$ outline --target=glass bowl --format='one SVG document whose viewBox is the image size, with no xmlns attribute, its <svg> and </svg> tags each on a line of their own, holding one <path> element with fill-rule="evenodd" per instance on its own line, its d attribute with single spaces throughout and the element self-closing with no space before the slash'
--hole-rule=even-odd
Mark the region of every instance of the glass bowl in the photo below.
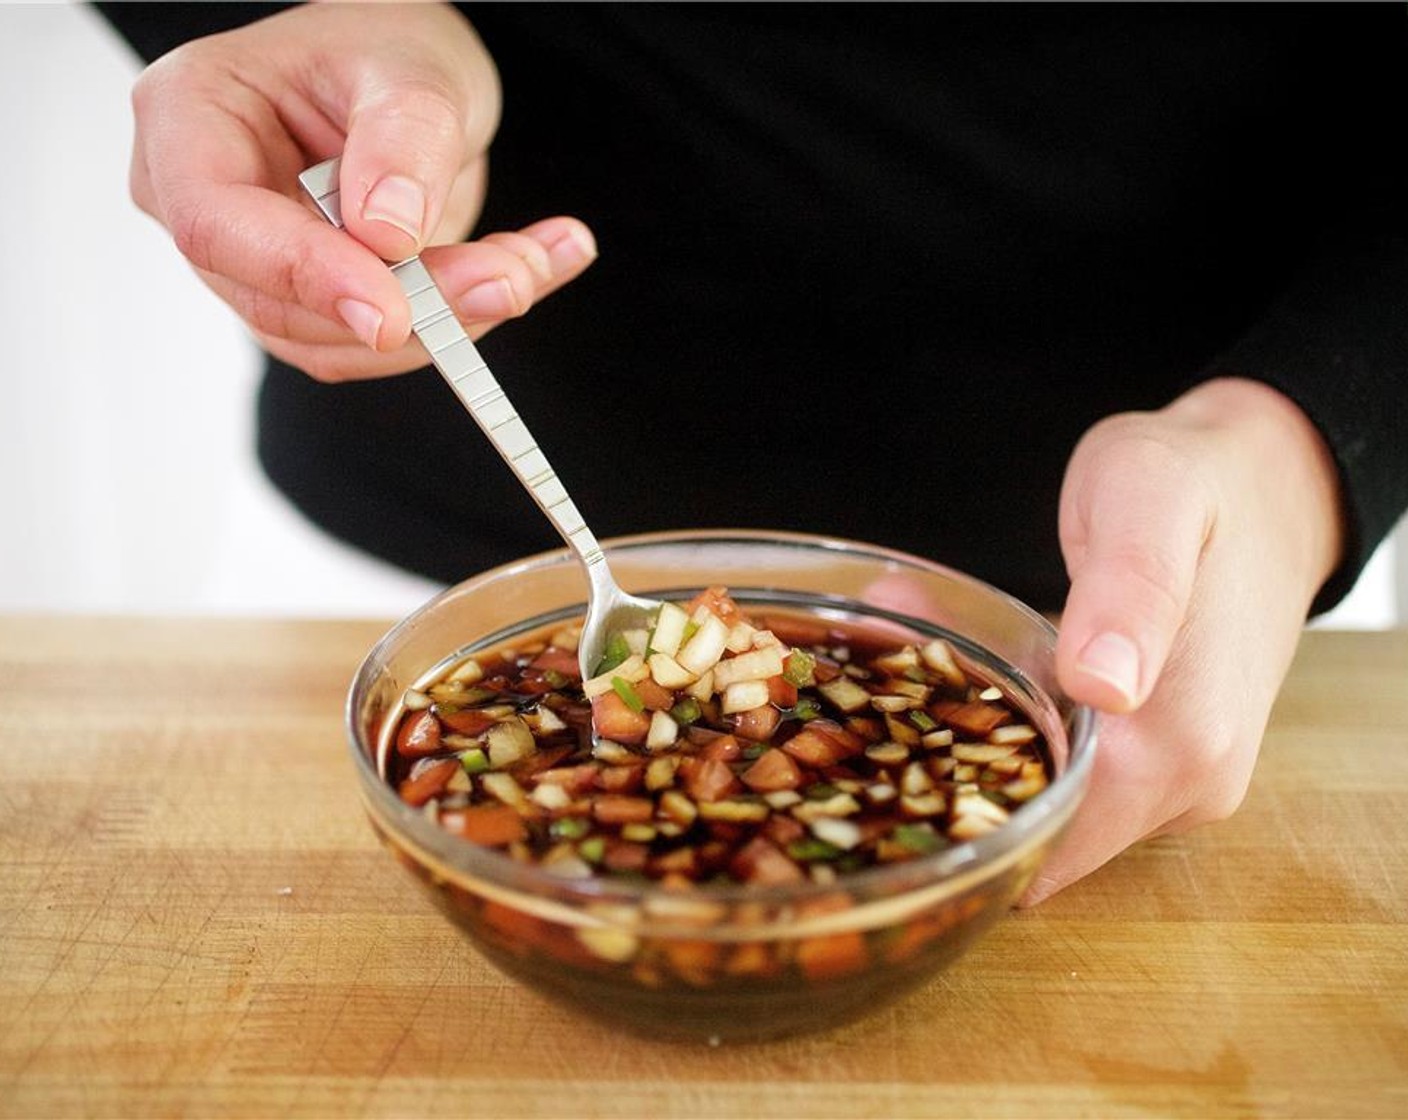
<svg viewBox="0 0 1408 1120">
<path fill-rule="evenodd" d="M 565 549 L 537 555 L 475 576 L 430 600 L 390 630 L 363 660 L 351 687 L 346 715 L 364 809 L 381 840 L 422 883 L 435 903 L 488 960 L 541 995 L 617 1027 L 651 1037 L 726 1042 L 771 1038 L 828 1028 L 868 1014 L 921 985 L 1011 909 L 1071 817 L 1088 786 L 1095 741 L 1093 712 L 1065 698 L 1054 679 L 1055 630 L 1041 615 L 989 585 L 925 559 L 864 543 L 792 533 L 712 530 L 639 535 L 603 542 L 614 573 L 626 591 L 682 601 L 708 585 L 725 585 L 744 608 L 801 608 L 837 620 L 883 626 L 913 638 L 945 637 L 970 673 L 1002 688 L 1046 739 L 1054 772 L 1050 785 L 994 832 L 925 856 L 843 875 L 835 884 L 704 887 L 686 894 L 643 882 L 562 878 L 454 836 L 399 798 L 380 770 L 405 695 L 463 656 L 584 613 L 585 582 L 577 562 Z"/>
</svg>

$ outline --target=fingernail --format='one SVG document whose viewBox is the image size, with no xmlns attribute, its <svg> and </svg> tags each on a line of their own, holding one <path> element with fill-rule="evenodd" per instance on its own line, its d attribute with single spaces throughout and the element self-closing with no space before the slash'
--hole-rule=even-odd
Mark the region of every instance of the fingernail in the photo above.
<svg viewBox="0 0 1408 1120">
<path fill-rule="evenodd" d="M 598 256 L 598 248 L 594 238 L 585 227 L 572 226 L 559 240 L 550 246 L 548 252 L 553 265 L 554 273 L 569 271 L 592 261 Z"/>
<path fill-rule="evenodd" d="M 503 276 L 484 281 L 472 287 L 458 300 L 456 309 L 461 318 L 472 320 L 497 319 L 517 315 L 523 310 L 512 286 Z"/>
<path fill-rule="evenodd" d="M 363 219 L 384 222 L 400 230 L 419 244 L 423 228 L 426 202 L 424 191 L 418 183 L 404 176 L 392 175 L 380 180 L 368 195 L 363 206 Z"/>
<path fill-rule="evenodd" d="M 1130 639 L 1116 632 L 1107 632 L 1098 635 L 1085 646 L 1077 661 L 1077 670 L 1107 683 L 1117 691 L 1128 706 L 1133 707 L 1137 701 L 1140 669 L 1138 649 Z"/>
<path fill-rule="evenodd" d="M 376 349 L 379 332 L 383 317 L 379 310 L 371 305 L 351 298 L 344 298 L 336 301 L 335 308 L 346 325 L 370 348 Z"/>
</svg>

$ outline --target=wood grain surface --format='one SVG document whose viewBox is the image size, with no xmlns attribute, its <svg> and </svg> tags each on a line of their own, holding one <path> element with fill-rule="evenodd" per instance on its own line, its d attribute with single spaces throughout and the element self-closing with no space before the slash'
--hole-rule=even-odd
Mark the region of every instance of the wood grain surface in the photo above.
<svg viewBox="0 0 1408 1120">
<path fill-rule="evenodd" d="M 384 627 L 368 623 L 0 618 L 0 1116 L 493 1117 L 1408 1116 L 1408 633 L 1309 633 L 1278 705 L 1247 803 L 1231 821 L 1139 847 L 1035 911 L 1011 915 L 954 967 L 895 1008 L 837 1032 L 764 1045 L 712 1048 L 623 1038 L 560 1011 L 495 972 L 432 910 L 410 878 L 378 847 L 360 811 L 342 728 L 342 700 L 355 665 Z"/>
</svg>

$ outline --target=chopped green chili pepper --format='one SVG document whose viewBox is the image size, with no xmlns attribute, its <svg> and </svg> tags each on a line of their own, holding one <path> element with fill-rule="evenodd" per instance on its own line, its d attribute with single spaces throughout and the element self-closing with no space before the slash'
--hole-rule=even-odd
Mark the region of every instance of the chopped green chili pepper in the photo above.
<svg viewBox="0 0 1408 1120">
<path fill-rule="evenodd" d="M 783 679 L 797 687 L 810 687 L 816 684 L 814 671 L 816 663 L 815 656 L 806 651 L 793 647 L 784 662 Z"/>
<path fill-rule="evenodd" d="M 807 862 L 834 859 L 841 854 L 841 849 L 819 838 L 806 838 L 789 844 L 786 850 L 788 855 L 797 860 Z"/>
<path fill-rule="evenodd" d="M 459 758 L 464 770 L 471 775 L 482 773 L 490 769 L 490 763 L 486 753 L 482 748 L 474 747 L 460 753 Z"/>
<path fill-rule="evenodd" d="M 571 679 L 557 670 L 549 669 L 544 672 L 544 680 L 554 689 L 560 690 L 566 687 L 571 683 Z"/>
<path fill-rule="evenodd" d="M 644 702 L 640 695 L 630 682 L 621 677 L 617 676 L 611 678 L 611 685 L 613 690 L 633 712 L 640 712 L 644 710 Z"/>
<path fill-rule="evenodd" d="M 893 829 L 892 837 L 900 845 L 919 854 L 927 854 L 939 850 L 943 845 L 943 840 L 932 828 L 913 824 L 899 824 Z"/>
<path fill-rule="evenodd" d="M 590 863 L 599 863 L 604 856 L 605 844 L 605 838 L 598 835 L 583 840 L 577 847 L 578 854 L 584 860 Z"/>
<path fill-rule="evenodd" d="M 805 790 L 805 797 L 809 799 L 826 800 L 836 795 L 839 791 L 836 786 L 825 782 L 815 782 Z"/>
<path fill-rule="evenodd" d="M 767 743 L 759 742 L 750 742 L 741 750 L 741 757 L 746 760 L 752 761 L 760 757 L 770 748 Z"/>
<path fill-rule="evenodd" d="M 926 712 L 919 709 L 912 709 L 908 717 L 911 724 L 919 730 L 926 733 L 938 728 L 938 723 Z"/>
<path fill-rule="evenodd" d="M 549 829 L 551 836 L 556 839 L 578 839 L 586 835 L 590 828 L 590 822 L 582 817 L 565 817 L 552 822 Z"/>
<path fill-rule="evenodd" d="M 596 667 L 594 675 L 599 676 L 622 664 L 630 655 L 630 649 L 624 634 L 620 632 L 615 632 L 609 636 L 600 661 Z"/>
<path fill-rule="evenodd" d="M 702 710 L 698 701 L 691 697 L 686 697 L 675 704 L 670 711 L 670 715 L 678 723 L 682 725 L 692 724 L 701 717 Z"/>
</svg>

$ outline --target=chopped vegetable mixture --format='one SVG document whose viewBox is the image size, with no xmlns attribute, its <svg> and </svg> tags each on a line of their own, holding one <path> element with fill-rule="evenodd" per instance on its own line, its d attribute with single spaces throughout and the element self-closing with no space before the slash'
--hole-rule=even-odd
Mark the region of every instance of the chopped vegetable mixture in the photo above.
<svg viewBox="0 0 1408 1120">
<path fill-rule="evenodd" d="M 989 833 L 1047 786 L 1049 773 L 1044 740 L 1001 689 L 971 675 L 942 638 L 906 644 L 809 615 L 747 615 L 722 587 L 713 587 L 686 604 L 664 603 L 649 628 L 614 635 L 593 677 L 583 681 L 577 663 L 578 627 L 564 627 L 459 661 L 430 685 L 406 692 L 388 775 L 404 798 L 454 834 L 566 878 L 642 876 L 682 890 L 713 882 L 767 885 L 830 881 L 861 868 L 913 859 Z"/>
</svg>

